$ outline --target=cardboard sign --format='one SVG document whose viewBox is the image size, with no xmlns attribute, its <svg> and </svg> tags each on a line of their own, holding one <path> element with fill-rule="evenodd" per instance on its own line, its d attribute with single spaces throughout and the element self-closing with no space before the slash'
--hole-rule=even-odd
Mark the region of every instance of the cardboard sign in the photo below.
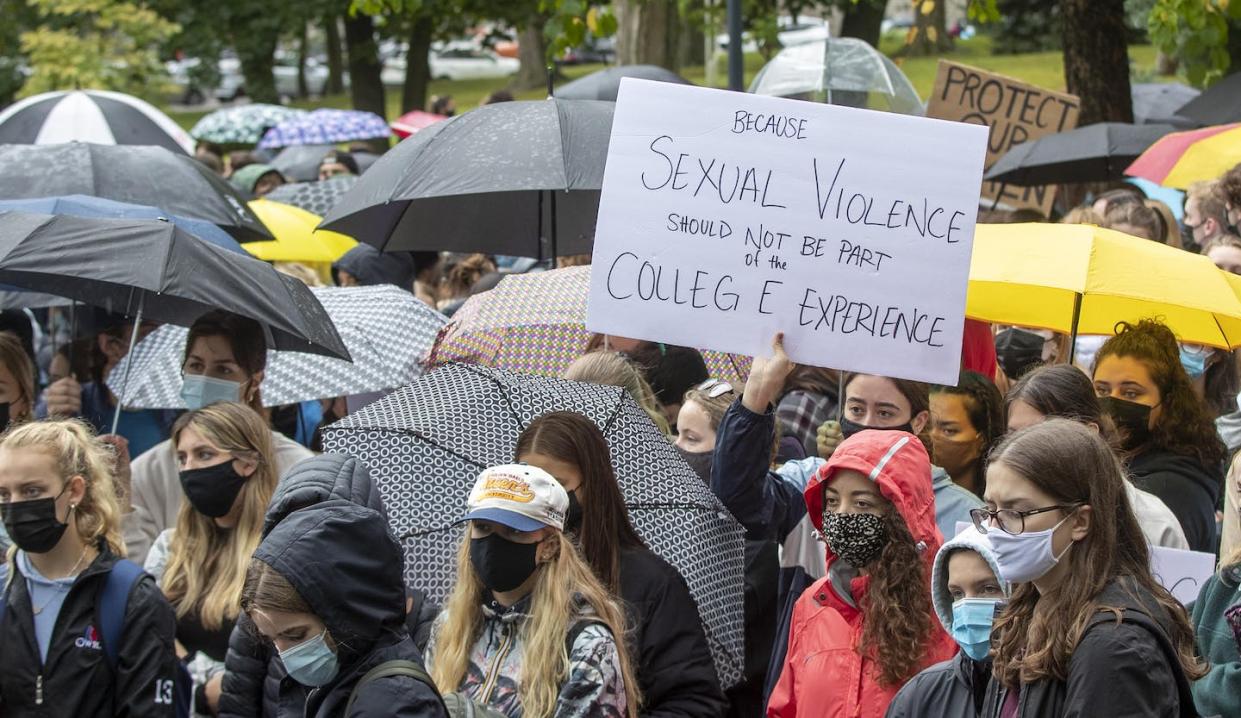
<svg viewBox="0 0 1241 718">
<path fill-rule="evenodd" d="M 1012 147 L 1040 137 L 1076 128 L 1080 102 L 1076 96 L 1048 90 L 1007 77 L 957 63 L 940 60 L 934 89 L 927 106 L 927 116 L 988 126 L 990 132 L 986 164 L 988 168 Z M 1049 216 L 1056 193 L 1056 186 L 1022 187 L 1004 185 L 1001 203 L 1013 207 L 1033 207 Z M 989 207 L 1000 194 L 1000 183 L 986 182 L 982 188 L 983 204 Z"/>
<path fill-rule="evenodd" d="M 955 385 L 959 370 L 965 298 L 987 130 L 975 125 L 625 78 L 617 102 L 598 215 L 587 327 L 600 333 L 767 357 L 775 332 L 785 332 L 785 347 L 794 362 Z"/>
</svg>

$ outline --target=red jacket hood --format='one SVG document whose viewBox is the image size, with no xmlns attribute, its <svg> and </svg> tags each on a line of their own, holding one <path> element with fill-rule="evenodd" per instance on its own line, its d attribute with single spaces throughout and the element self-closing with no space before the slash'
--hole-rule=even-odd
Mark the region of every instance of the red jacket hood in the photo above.
<svg viewBox="0 0 1241 718">
<path fill-rule="evenodd" d="M 821 531 L 825 489 L 839 469 L 851 469 L 868 476 L 877 483 L 881 494 L 895 506 L 915 540 L 924 544 L 921 551 L 929 567 L 943 540 L 937 527 L 929 456 L 922 442 L 915 435 L 900 431 L 864 430 L 847 439 L 839 445 L 830 458 L 814 475 L 805 489 L 804 496 L 810 518 L 817 530 Z M 829 565 L 835 560 L 835 554 L 827 548 L 827 561 Z"/>
</svg>

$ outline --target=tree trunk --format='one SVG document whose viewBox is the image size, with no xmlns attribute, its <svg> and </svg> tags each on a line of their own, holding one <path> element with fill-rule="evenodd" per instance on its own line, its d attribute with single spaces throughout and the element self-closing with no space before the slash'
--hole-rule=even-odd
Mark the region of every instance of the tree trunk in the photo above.
<svg viewBox="0 0 1241 718">
<path fill-rule="evenodd" d="M 1067 91 L 1080 97 L 1079 126 L 1102 122 L 1133 122 L 1133 117 L 1123 0 L 1061 0 L 1064 66 Z"/>
<path fill-rule="evenodd" d="M 674 70 L 678 68 L 676 53 L 677 25 L 679 21 L 674 0 L 615 0 L 614 11 L 618 22 L 617 41 L 617 56 L 619 65 L 647 64 L 659 66 Z"/>
<path fill-rule="evenodd" d="M 434 20 L 428 16 L 420 16 L 412 25 L 406 56 L 406 68 L 402 96 L 402 113 L 425 109 L 430 79 L 429 55 L 434 29 Z"/>
<path fill-rule="evenodd" d="M 543 31 L 544 17 L 535 14 L 520 30 L 518 50 L 520 66 L 511 86 L 518 90 L 545 89 L 548 83 L 547 56 L 547 46 Z"/>
<path fill-rule="evenodd" d="M 386 116 L 385 92 L 381 77 L 382 66 L 378 58 L 373 22 L 370 16 L 359 13 L 345 19 L 345 37 L 348 56 L 348 67 L 350 75 L 350 92 L 353 108 L 357 110 L 367 111 Z"/>
<path fill-rule="evenodd" d="M 953 42 L 947 31 L 947 0 L 915 0 L 912 4 L 915 20 L 915 26 L 911 28 L 901 52 L 902 55 L 915 57 L 926 56 L 936 56 L 953 48 Z"/>
<path fill-rule="evenodd" d="M 330 15 L 324 18 L 324 25 L 327 61 L 329 73 L 325 90 L 325 94 L 339 94 L 344 92 L 343 75 L 343 62 L 341 46 L 341 39 L 338 24 L 338 16 Z"/>
<path fill-rule="evenodd" d="M 302 98 L 308 97 L 310 93 L 307 81 L 306 72 L 309 39 L 308 36 L 308 27 L 306 23 L 302 23 L 298 51 L 298 72 L 297 76 L 298 96 Z"/>
<path fill-rule="evenodd" d="M 685 67 L 705 65 L 704 29 L 682 17 L 679 21 L 677 48 L 677 61 L 678 67 Z M 695 1 L 696 9 L 702 10 L 702 0 Z"/>
<path fill-rule="evenodd" d="M 279 38 L 279 28 L 259 19 L 252 23 L 245 24 L 247 31 L 234 35 L 234 43 L 242 71 L 246 95 L 255 102 L 268 103 L 279 103 L 279 97 L 276 89 L 273 71 L 274 65 L 274 56 Z"/>
<path fill-rule="evenodd" d="M 850 37 L 864 40 L 873 46 L 878 47 L 881 35 L 881 27 L 887 4 L 886 0 L 859 0 L 855 3 L 847 4 L 843 16 L 840 33 L 841 37 Z"/>
</svg>

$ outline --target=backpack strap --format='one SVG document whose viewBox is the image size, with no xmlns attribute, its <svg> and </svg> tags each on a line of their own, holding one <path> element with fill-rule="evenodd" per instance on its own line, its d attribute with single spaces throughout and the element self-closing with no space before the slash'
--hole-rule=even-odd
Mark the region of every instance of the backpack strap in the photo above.
<svg viewBox="0 0 1241 718">
<path fill-rule="evenodd" d="M 126 559 L 118 559 L 108 574 L 98 599 L 97 608 L 103 651 L 110 665 L 115 667 L 118 661 L 119 649 L 124 630 L 128 599 L 135 585 L 146 575 L 142 567 Z"/>
<path fill-rule="evenodd" d="M 443 699 L 440 695 L 433 680 L 422 665 L 413 661 L 401 659 L 394 659 L 375 666 L 362 676 L 352 689 L 344 711 L 343 716 L 349 716 L 353 705 L 361 688 L 366 685 L 376 680 L 387 677 L 402 676 L 411 678 L 424 684 L 434 693 L 441 706 L 444 707 Z"/>
</svg>

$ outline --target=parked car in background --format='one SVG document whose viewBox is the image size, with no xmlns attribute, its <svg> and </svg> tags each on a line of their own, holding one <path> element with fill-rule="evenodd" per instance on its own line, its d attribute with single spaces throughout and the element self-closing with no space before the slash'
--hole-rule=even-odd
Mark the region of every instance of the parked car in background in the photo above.
<svg viewBox="0 0 1241 718">
<path fill-rule="evenodd" d="M 572 65 L 598 63 L 613 64 L 616 60 L 616 49 L 615 38 L 611 37 L 603 38 L 588 37 L 582 45 L 567 49 L 557 62 L 563 65 Z"/>
<path fill-rule="evenodd" d="M 493 51 L 479 48 L 468 43 L 449 43 L 429 53 L 430 76 L 434 80 L 460 80 L 501 78 L 516 75 L 521 63 L 514 58 L 500 56 Z M 406 69 L 406 55 L 403 49 L 385 60 L 381 75 L 382 82 L 389 86 L 403 85 Z"/>
<path fill-rule="evenodd" d="M 799 17 L 795 22 L 793 17 L 785 15 L 778 18 L 777 23 L 778 29 L 777 38 L 782 48 L 810 42 L 826 40 L 830 37 L 830 32 L 827 22 L 821 19 L 806 17 Z M 743 52 L 758 52 L 757 42 L 752 38 L 751 33 L 744 33 L 743 38 Z M 722 51 L 727 51 L 729 44 L 729 37 L 727 33 L 722 33 L 716 36 L 717 47 Z"/>
</svg>

